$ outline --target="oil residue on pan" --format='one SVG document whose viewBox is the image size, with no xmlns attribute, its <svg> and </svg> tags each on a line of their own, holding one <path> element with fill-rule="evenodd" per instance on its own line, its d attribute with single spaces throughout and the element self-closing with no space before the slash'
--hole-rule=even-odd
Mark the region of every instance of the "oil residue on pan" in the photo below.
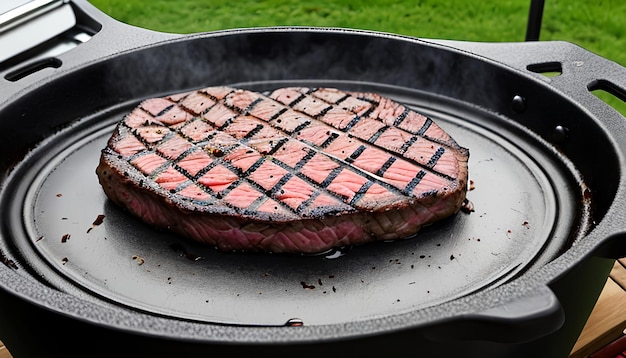
<svg viewBox="0 0 626 358">
<path fill-rule="evenodd" d="M 146 226 L 108 202 L 94 173 L 99 156 L 114 125 L 132 105 L 91 118 L 63 131 L 36 150 L 47 155 L 32 155 L 20 168 L 22 180 L 12 184 L 21 188 L 14 220 L 22 220 L 25 233 L 15 229 L 13 235 L 23 250 L 35 251 L 43 260 L 34 267 L 55 286 L 91 300 L 105 300 L 155 314 L 209 322 L 243 325 L 283 325 L 297 318 L 298 324 L 312 325 L 359 321 L 429 307 L 505 282 L 521 272 L 551 259 L 572 239 L 576 214 L 579 210 L 579 195 L 570 188 L 578 185 L 576 173 L 564 172 L 568 165 L 541 141 L 513 125 L 505 125 L 492 114 L 471 108 L 437 105 L 436 99 L 429 98 L 427 107 L 412 91 L 410 96 L 392 95 L 430 116 L 472 153 L 470 160 L 471 189 L 467 195 L 475 211 L 462 213 L 421 230 L 415 238 L 363 245 L 315 256 L 237 253 L 224 253 Z"/>
</svg>

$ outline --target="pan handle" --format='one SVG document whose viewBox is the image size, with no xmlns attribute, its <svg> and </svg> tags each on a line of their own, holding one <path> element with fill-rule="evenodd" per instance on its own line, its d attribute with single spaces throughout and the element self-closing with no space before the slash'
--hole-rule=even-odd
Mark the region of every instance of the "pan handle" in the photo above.
<svg viewBox="0 0 626 358">
<path fill-rule="evenodd" d="M 548 287 L 543 286 L 539 289 L 528 293 L 523 296 L 481 312 L 471 313 L 464 316 L 430 326 L 425 330 L 427 338 L 434 341 L 448 342 L 452 341 L 463 342 L 486 339 L 491 342 L 509 344 L 535 340 L 553 333 L 562 327 L 565 320 L 565 315 L 559 300 Z"/>
<path fill-rule="evenodd" d="M 53 38 L 53 40 L 35 47 L 12 58 L 0 63 L 0 105 L 20 91 L 45 79 L 65 72 L 70 69 L 125 51 L 182 36 L 181 34 L 172 34 L 153 31 L 129 25 L 112 18 L 95 7 L 86 0 L 64 0 L 52 10 L 27 21 L 20 22 L 25 26 L 35 26 L 40 17 L 48 16 L 50 20 L 45 23 L 64 22 L 69 22 L 70 29 Z M 22 31 L 18 34 L 28 34 L 33 28 L 22 29 L 14 26 L 13 31 Z M 35 30 L 41 31 L 41 27 Z"/>
<path fill-rule="evenodd" d="M 609 60 L 569 42 L 561 41 L 502 43 L 489 43 L 448 40 L 425 40 L 427 41 L 464 51 L 504 64 L 546 81 L 551 85 L 586 107 L 595 114 L 601 114 L 600 118 L 606 118 L 606 114 L 603 110 L 607 105 L 590 92 L 597 90 L 604 90 L 626 103 L 626 68 L 616 62 Z M 556 74 L 555 76 L 545 77 L 549 73 Z"/>
<path fill-rule="evenodd" d="M 99 31 L 88 41 L 69 52 L 63 59 L 67 62 L 68 66 L 82 64 L 121 52 L 183 36 L 182 34 L 176 34 L 154 31 L 126 24 L 112 18 L 91 4 L 86 0 L 71 0 L 70 3 L 76 13 L 78 24 L 90 24 L 90 26 L 99 26 Z"/>
</svg>

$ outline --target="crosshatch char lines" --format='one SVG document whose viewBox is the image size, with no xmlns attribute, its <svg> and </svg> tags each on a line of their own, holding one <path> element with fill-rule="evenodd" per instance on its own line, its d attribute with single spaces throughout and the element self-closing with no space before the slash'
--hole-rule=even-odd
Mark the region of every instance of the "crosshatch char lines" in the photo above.
<svg viewBox="0 0 626 358">
<path fill-rule="evenodd" d="M 290 189 L 306 197 L 297 205 L 286 205 L 294 211 L 306 209 L 300 205 L 323 192 L 351 206 L 359 207 L 359 202 L 372 186 L 380 189 L 374 195 L 384 200 L 393 200 L 396 194 L 420 196 L 431 192 L 431 188 L 419 191 L 419 183 L 429 172 L 438 185 L 453 185 L 446 170 L 454 167 L 448 164 L 456 160 L 445 144 L 430 140 L 425 135 L 433 122 L 401 106 L 387 112 L 375 111 L 378 97 L 364 96 L 367 100 L 331 89 L 311 90 L 302 87 L 276 90 L 269 97 L 249 91 L 223 90 L 220 97 L 213 97 L 210 92 L 198 91 L 167 99 L 148 99 L 139 108 L 128 115 L 124 122 L 134 136 L 124 135 L 113 147 L 120 155 L 132 157 L 131 163 L 145 175 L 152 176 L 166 190 L 192 200 L 212 202 L 223 197 L 228 186 L 252 182 L 260 195 L 279 195 L 269 185 L 294 175 L 300 186 L 291 184 Z M 412 132 L 393 126 L 405 122 L 408 117 L 419 120 L 417 131 Z M 255 159 L 255 167 L 239 164 L 251 154 Z M 345 169 L 337 170 L 343 162 L 354 165 L 357 170 Z M 361 116 L 376 114 L 381 118 L 363 120 Z M 240 208 L 240 203 L 226 200 L 225 204 Z M 283 198 L 289 202 L 298 201 L 293 198 Z M 193 185 L 180 185 L 189 180 Z M 245 180 L 238 180 L 243 173 Z M 210 113 L 212 121 L 206 120 Z M 168 161 L 170 165 L 162 167 Z"/>
<path fill-rule="evenodd" d="M 432 198 L 454 196 L 452 213 L 458 210 L 458 193 L 465 193 L 468 151 L 460 146 L 430 119 L 402 105 L 375 94 L 348 92 L 327 88 L 281 88 L 265 94 L 226 87 L 212 87 L 195 91 L 145 100 L 119 123 L 103 153 L 102 162 L 113 168 L 116 161 L 126 161 L 124 176 L 172 204 L 188 211 L 231 215 L 261 221 L 283 222 L 311 218 L 318 219 L 352 213 L 372 213 L 422 205 L 427 212 Z"/>
</svg>

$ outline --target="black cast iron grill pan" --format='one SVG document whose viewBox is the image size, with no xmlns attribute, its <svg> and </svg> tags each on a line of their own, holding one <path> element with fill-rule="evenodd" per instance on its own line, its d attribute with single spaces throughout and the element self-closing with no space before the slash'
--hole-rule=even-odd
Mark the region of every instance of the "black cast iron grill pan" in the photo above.
<svg viewBox="0 0 626 358">
<path fill-rule="evenodd" d="M 183 36 L 151 32 L 117 23 L 83 1 L 68 2 L 80 26 L 95 34 L 92 39 L 61 55 L 3 67 L 0 83 L 0 148 L 5 155 L 1 163 L 0 231 L 0 337 L 16 357 L 62 354 L 165 356 L 215 353 L 325 355 L 366 354 L 446 356 L 458 351 L 470 356 L 567 356 L 597 298 L 615 258 L 626 255 L 623 240 L 625 119 L 589 92 L 601 88 L 620 96 L 626 87 L 626 69 L 566 42 L 493 44 L 426 40 L 347 29 L 293 28 L 245 29 Z M 317 256 L 275 255 L 219 252 L 153 229 L 135 221 L 105 199 L 94 173 L 100 153 L 117 120 L 143 99 L 212 85 L 226 85 L 264 91 L 287 85 L 324 86 L 382 93 L 429 115 L 471 152 L 470 176 L 474 189 L 467 193 L 476 211 L 460 214 L 425 229 L 414 239 L 352 247 Z M 541 75 L 547 71 L 561 73 L 554 78 Z"/>
</svg>

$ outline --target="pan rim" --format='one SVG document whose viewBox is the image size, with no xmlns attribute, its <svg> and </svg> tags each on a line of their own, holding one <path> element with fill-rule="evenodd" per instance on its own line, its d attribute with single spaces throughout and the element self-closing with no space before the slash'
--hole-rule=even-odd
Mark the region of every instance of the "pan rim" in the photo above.
<svg viewBox="0 0 626 358">
<path fill-rule="evenodd" d="M 298 332 L 295 331 L 288 333 L 289 338 L 281 337 L 287 340 L 300 341 L 304 342 L 308 340 L 314 341 L 322 337 L 333 339 L 340 337 L 347 337 L 342 334 L 354 331 L 343 326 L 337 327 L 331 325 L 330 327 L 322 326 L 323 328 L 308 327 L 306 326 L 297 328 Z M 30 287 L 26 290 L 20 290 L 19 286 L 15 286 L 12 294 L 20 295 L 23 299 L 31 301 L 34 304 L 39 305 L 47 309 L 54 310 L 53 306 L 61 307 L 66 306 L 72 306 L 78 309 L 75 313 L 74 319 L 88 320 L 93 323 L 99 324 L 101 322 L 94 318 L 99 316 L 86 317 L 76 312 L 83 312 L 84 307 L 78 308 L 83 304 L 90 305 L 90 302 L 76 302 L 62 295 L 58 296 L 59 300 L 52 301 L 58 305 L 52 305 L 51 302 L 38 302 L 32 301 L 32 297 L 22 294 L 29 291 L 33 287 Z M 380 333 L 386 331 L 393 331 L 401 327 L 406 328 L 414 325 L 416 321 L 407 319 L 403 317 L 390 317 L 381 319 L 380 321 L 376 320 L 369 325 L 369 321 L 365 328 L 370 327 L 370 330 L 365 329 L 364 332 L 354 333 L 358 335 Z M 457 314 L 460 312 L 470 313 L 475 311 L 475 309 L 487 309 L 499 304 L 497 297 L 491 296 L 499 296 L 500 291 L 509 291 L 501 286 L 489 291 L 493 293 L 482 292 L 476 294 L 486 299 L 480 301 L 485 303 L 475 305 L 476 301 L 472 302 L 473 309 L 465 311 L 460 309 L 456 313 L 454 309 L 448 311 Z M 259 329 L 263 331 L 272 332 L 266 336 L 271 337 L 275 332 L 282 332 L 286 331 L 282 328 L 272 327 L 255 327 L 250 330 L 251 331 L 241 335 L 237 334 L 232 337 L 229 337 L 229 341 L 235 338 L 240 340 L 235 343 L 243 343 L 250 342 L 257 343 L 266 341 L 255 335 L 248 336 L 250 333 Z M 419 322 L 428 323 L 433 317 L 442 318 L 448 318 L 452 316 L 443 307 L 449 308 L 451 306 L 463 307 L 468 302 L 459 302 L 454 304 L 450 304 L 446 303 L 430 309 L 424 309 L 424 311 L 436 311 L 440 314 L 432 315 L 426 314 L 417 316 L 421 318 Z M 588 254 L 585 250 L 589 245 L 582 244 L 574 246 L 567 250 L 567 257 L 582 257 Z M 6 267 L 0 266 L 3 278 L 10 278 L 15 273 Z M 201 329 L 202 333 L 197 336 L 189 336 L 188 339 L 194 339 L 198 338 L 207 339 L 206 333 L 206 329 Z M 144 334 L 148 334 L 152 332 L 144 332 L 140 329 L 141 325 L 137 324 L 135 327 L 126 327 L 125 329 L 133 330 L 133 328 L 138 330 L 135 332 L 140 332 Z M 246 30 L 238 30 L 236 31 L 225 31 L 229 34 L 246 33 Z M 135 312 L 125 312 L 136 316 L 137 319 L 142 318 L 142 315 Z M 397 321 L 401 321 L 403 325 L 398 326 L 394 324 L 390 325 L 385 323 L 393 322 L 398 323 Z M 93 307 L 85 310 L 91 313 L 98 310 Z M 546 282 L 548 281 L 544 275 L 538 275 L 538 277 L 543 277 L 546 281 L 539 280 L 540 282 Z M 276 342 L 276 337 L 274 336 L 267 342 Z M 55 311 L 60 314 L 70 314 L 69 312 L 59 311 Z M 523 281 L 514 286 L 524 285 Z M 152 316 L 147 316 L 147 321 L 150 321 Z M 242 327 L 237 326 L 237 333 Z M 511 295 L 506 296 L 514 298 L 517 296 Z M 186 326 L 189 322 L 180 323 Z M 218 326 L 222 329 L 229 329 L 222 326 Z M 564 261 L 560 257 L 555 260 Z M 184 41 L 185 39 L 181 40 L 175 39 L 174 41 Z M 415 313 L 406 315 L 410 316 L 416 315 Z M 353 32 L 348 30 L 341 30 L 347 32 Z M 538 285 L 542 286 L 546 283 L 542 283 Z M 465 301 L 464 298 L 458 301 Z M 380 327 L 385 327 L 381 331 Z M 160 44 L 169 43 L 168 41 Z M 362 31 L 356 31 L 358 34 Z M 180 329 L 178 333 L 183 332 Z M 204 327 L 204 323 L 200 326 Z M 36 285 L 41 283 L 36 282 Z M 258 338 L 251 338 L 256 336 Z M 531 285 L 536 288 L 537 286 Z M 55 292 L 52 296 L 56 295 Z M 102 59 L 104 62 L 106 59 Z M 197 36 L 202 37 L 202 35 Z M 394 36 L 389 36 L 393 38 Z"/>
<path fill-rule="evenodd" d="M 159 317 L 153 313 L 147 315 L 148 318 L 157 316 L 157 319 L 170 319 L 176 321 L 181 321 L 183 325 L 188 324 L 212 325 L 223 328 L 224 327 L 235 327 L 239 330 L 243 327 L 247 327 L 257 329 L 260 327 L 269 328 L 275 328 L 280 329 L 280 327 L 257 326 L 233 324 L 228 323 L 224 324 L 220 324 L 219 322 L 199 322 L 192 320 L 185 320 L 184 318 L 168 317 Z M 338 336 L 338 332 L 345 332 L 346 325 L 361 325 L 365 321 L 359 321 L 357 322 L 350 322 L 343 324 L 323 324 L 312 326 L 311 327 L 317 327 L 322 330 L 331 330 L 326 338 L 337 339 L 344 336 L 342 334 Z M 366 326 L 372 323 L 372 327 L 376 327 L 386 320 L 384 319 L 379 319 L 375 317 L 364 320 L 368 323 L 364 325 Z M 409 313 L 400 313 L 390 317 L 393 322 L 394 318 L 412 315 Z M 383 333 L 377 328 L 373 328 L 368 334 Z M 272 330 L 272 341 L 275 341 L 277 332 Z M 432 306 L 434 307 L 438 307 L 447 303 L 446 301 L 443 303 Z M 301 338 L 295 335 L 294 339 L 299 342 Z M 430 307 L 419 309 L 419 311 L 428 310 Z M 309 333 L 307 333 L 302 338 L 309 339 L 308 337 Z M 48 140 L 54 141 L 55 137 L 52 137 Z M 130 308 L 123 309 L 133 311 L 132 307 Z M 133 312 L 142 315 L 142 312 Z M 252 340 L 255 344 L 259 341 Z M 187 332 L 187 328 L 181 331 Z M 474 295 L 477 292 L 475 292 L 470 295 Z M 385 328 L 384 331 L 391 328 Z M 60 150 L 65 152 L 66 149 Z M 395 330 L 395 327 L 390 329 Z M 310 329 L 315 330 L 315 328 Z M 243 341 L 247 341 L 247 339 Z M 284 331 L 277 331 L 282 332 Z"/>
</svg>

